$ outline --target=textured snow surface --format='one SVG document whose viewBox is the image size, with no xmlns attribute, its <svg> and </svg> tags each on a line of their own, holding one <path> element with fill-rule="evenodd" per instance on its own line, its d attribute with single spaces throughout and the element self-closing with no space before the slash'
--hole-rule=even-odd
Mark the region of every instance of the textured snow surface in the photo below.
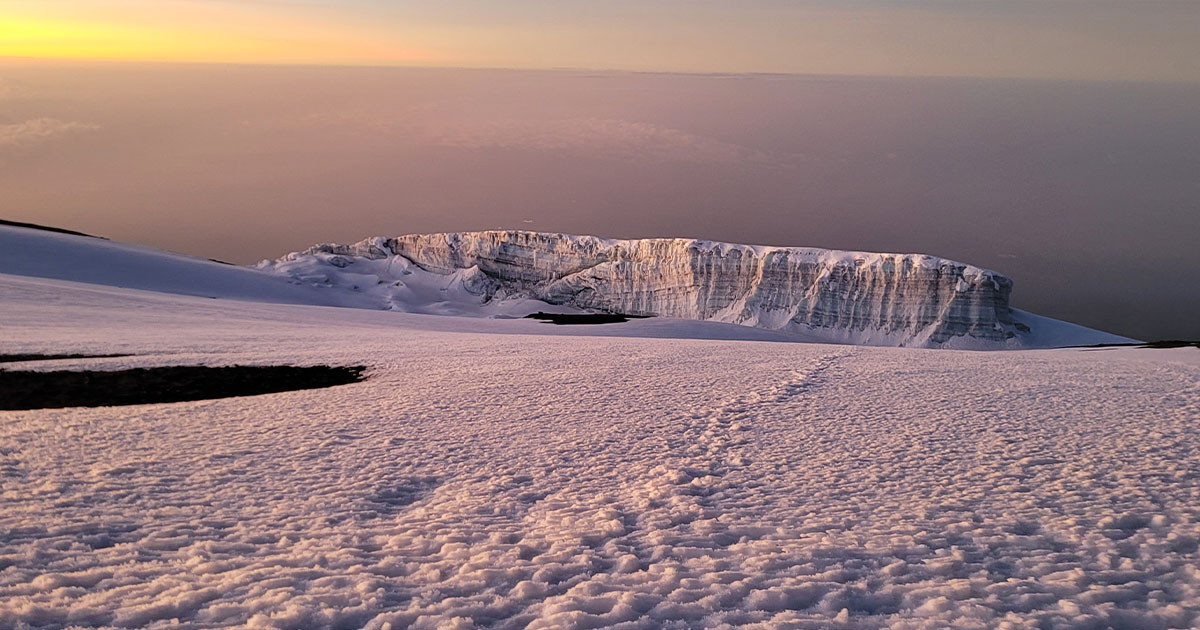
<svg viewBox="0 0 1200 630">
<path fill-rule="evenodd" d="M 985 353 L 765 342 L 595 336 L 629 334 L 659 337 L 765 330 L 671 319 L 586 327 L 204 299 L 0 274 L 0 352 L 139 352 L 139 357 L 23 364 L 22 368 L 240 363 L 367 364 L 371 380 L 350 386 L 234 399 L 116 408 L 0 413 L 0 628 L 46 627 L 253 628 L 1189 628 L 1200 622 L 1200 363 L 1195 350 L 1067 350 Z"/>
<path fill-rule="evenodd" d="M 463 297 L 491 305 L 516 298 L 586 309 L 723 322 L 789 332 L 815 341 L 877 345 L 985 349 L 1077 345 L 1127 341 L 1117 336 L 1014 312 L 1008 303 L 1013 281 L 995 272 L 923 254 L 887 254 L 792 247 L 767 247 L 682 239 L 616 240 L 585 236 L 517 231 L 488 231 L 372 238 L 350 245 L 325 244 L 272 261 L 264 261 L 258 267 L 324 286 L 347 286 L 376 293 L 382 307 L 397 310 L 415 310 L 408 305 L 426 303 L 430 296 L 412 284 L 432 275 Z"/>
</svg>

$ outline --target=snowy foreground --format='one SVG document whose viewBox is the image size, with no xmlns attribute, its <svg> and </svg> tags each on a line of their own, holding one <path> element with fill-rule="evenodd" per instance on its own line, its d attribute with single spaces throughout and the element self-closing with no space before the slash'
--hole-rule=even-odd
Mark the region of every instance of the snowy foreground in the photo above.
<svg viewBox="0 0 1200 630">
<path fill-rule="evenodd" d="M 138 357 L 20 364 L 22 370 L 197 364 L 367 364 L 369 381 L 328 389 L 209 401 L 113 408 L 0 413 L 0 628 L 48 627 L 503 628 L 1188 628 L 1200 623 L 1200 352 L 1193 350 L 1062 350 L 985 353 L 770 342 L 773 333 L 739 326 L 659 319 L 600 326 L 561 327 L 525 320 L 463 318 L 183 296 L 0 274 L 0 352 L 135 352 Z"/>
</svg>

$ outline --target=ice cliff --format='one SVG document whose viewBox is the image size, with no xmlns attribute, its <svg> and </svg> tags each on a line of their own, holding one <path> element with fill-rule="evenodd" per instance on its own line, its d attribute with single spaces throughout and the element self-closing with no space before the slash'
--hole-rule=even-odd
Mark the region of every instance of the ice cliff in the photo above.
<svg viewBox="0 0 1200 630">
<path fill-rule="evenodd" d="M 535 299 L 553 305 L 624 313 L 719 321 L 798 333 L 820 340 L 870 344 L 939 347 L 1019 347 L 1028 329 L 1008 303 L 1013 281 L 995 272 L 929 255 L 850 252 L 810 248 L 753 246 L 685 239 L 614 240 L 594 237 L 519 231 L 488 231 L 371 238 L 352 245 L 324 244 L 264 265 L 309 280 L 314 266 L 349 274 L 358 265 L 356 291 L 382 284 L 393 294 L 414 271 L 430 273 L 481 303 L 518 299 Z"/>
</svg>

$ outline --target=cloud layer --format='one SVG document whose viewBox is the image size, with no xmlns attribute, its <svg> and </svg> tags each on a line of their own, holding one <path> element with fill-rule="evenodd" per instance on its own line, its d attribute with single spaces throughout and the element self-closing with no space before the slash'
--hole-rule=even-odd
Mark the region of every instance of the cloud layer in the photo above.
<svg viewBox="0 0 1200 630">
<path fill-rule="evenodd" d="M 30 145 L 50 141 L 68 135 L 81 132 L 96 130 L 100 127 L 94 124 L 76 121 L 66 121 L 55 118 L 44 117 L 30 119 L 19 123 L 0 124 L 0 147 Z M 4 87 L 0 85 L 0 91 Z"/>
<path fill-rule="evenodd" d="M 1196 338 L 1200 294 L 1185 291 L 1200 263 L 1193 235 L 1200 232 L 1195 200 L 1200 170 L 1200 87 L 1050 82 L 668 75 L 664 74 L 112 64 L 81 66 L 0 62 L 0 85 L 18 85 L 30 95 L 6 99 L 0 109 L 0 185 L 9 219 L 54 225 L 233 262 L 253 262 L 328 241 L 354 242 L 368 235 L 521 227 L 627 238 L 661 236 L 855 250 L 924 252 L 995 269 L 1015 279 L 1014 304 L 1020 308 L 1139 338 Z"/>
<path fill-rule="evenodd" d="M 751 163 L 756 165 L 781 164 L 785 158 L 764 151 L 658 123 L 620 118 L 583 117 L 562 117 L 549 120 L 506 116 L 490 117 L 470 116 L 464 117 L 416 118 L 390 113 L 351 109 L 333 113 L 305 116 L 291 123 L 309 132 L 315 128 L 335 129 L 345 133 L 369 134 L 417 144 L 445 148 L 479 150 L 504 149 L 592 156 L 639 162 L 681 162 L 697 164 L 726 164 Z"/>
</svg>

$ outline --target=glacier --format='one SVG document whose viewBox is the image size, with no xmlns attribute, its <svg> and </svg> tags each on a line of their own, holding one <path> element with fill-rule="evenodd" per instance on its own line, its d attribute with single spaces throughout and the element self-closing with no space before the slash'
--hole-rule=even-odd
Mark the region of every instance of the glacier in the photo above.
<svg viewBox="0 0 1200 630">
<path fill-rule="evenodd" d="M 686 327 L 690 336 L 703 327 L 708 335 L 806 342 L 958 349 L 1023 349 L 1131 342 L 1135 340 L 1024 312 L 1009 305 L 1013 282 L 997 272 L 928 255 L 863 253 L 810 248 L 754 246 L 686 239 L 621 240 L 520 231 L 465 232 L 370 238 L 353 244 L 322 244 L 250 267 L 230 265 L 125 243 L 13 226 L 0 226 L 0 273 L 220 299 L 384 310 L 421 314 L 510 319 L 541 311 L 564 312 L 602 311 L 659 317 L 639 325 L 621 324 L 621 335 L 635 334 L 635 330 Z"/>
<path fill-rule="evenodd" d="M 377 293 L 381 308 L 413 311 L 413 305 L 446 304 L 446 290 L 482 305 L 531 300 L 567 308 L 730 323 L 797 334 L 814 341 L 877 345 L 967 349 L 1020 348 L 1125 341 L 1129 339 L 1025 313 L 1009 307 L 1013 281 L 1000 273 L 930 255 L 856 252 L 799 247 L 756 246 L 680 238 L 617 239 L 512 230 L 379 236 L 351 244 L 323 244 L 258 265 L 262 269 L 317 283 L 345 284 L 348 273 L 353 291 Z M 432 294 L 429 285 L 444 285 Z"/>
</svg>

